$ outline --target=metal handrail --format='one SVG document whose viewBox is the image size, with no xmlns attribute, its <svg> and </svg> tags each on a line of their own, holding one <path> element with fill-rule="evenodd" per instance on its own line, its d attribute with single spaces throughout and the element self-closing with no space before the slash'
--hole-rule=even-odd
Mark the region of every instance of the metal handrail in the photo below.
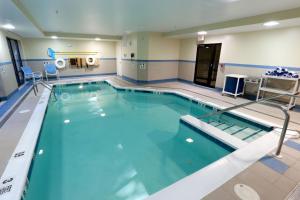
<svg viewBox="0 0 300 200">
<path fill-rule="evenodd" d="M 40 84 L 51 92 L 50 95 L 53 93 L 54 95 L 55 100 L 57 101 L 57 98 L 55 92 L 53 92 L 52 88 L 52 86 L 47 83 L 43 82 L 45 81 L 39 80 L 41 81 L 34 82 L 33 87 L 35 96 L 37 96 L 38 90 L 38 84 Z"/>
<path fill-rule="evenodd" d="M 227 108 L 211 113 L 199 116 L 198 119 L 201 119 L 214 116 L 217 115 L 219 115 L 226 112 L 240 108 L 250 105 L 255 104 L 262 104 L 271 106 L 280 109 L 284 114 L 285 115 L 284 122 L 280 137 L 277 149 L 275 153 L 276 156 L 279 156 L 281 152 L 282 147 L 286 133 L 290 119 L 290 116 L 287 109 L 284 108 L 284 107 L 274 103 L 267 101 L 276 99 L 280 97 L 284 97 L 286 96 L 296 98 L 300 98 L 300 96 L 298 96 L 299 92 L 294 95 L 288 94 L 283 94 L 255 101 L 249 102 L 231 107 Z"/>
</svg>

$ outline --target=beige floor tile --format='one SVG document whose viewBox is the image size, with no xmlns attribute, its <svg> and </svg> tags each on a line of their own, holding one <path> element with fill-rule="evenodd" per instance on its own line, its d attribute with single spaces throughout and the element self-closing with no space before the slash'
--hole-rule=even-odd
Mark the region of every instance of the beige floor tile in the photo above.
<svg viewBox="0 0 300 200">
<path fill-rule="evenodd" d="M 237 176 L 241 179 L 241 183 L 245 184 L 253 188 L 260 196 L 263 199 L 282 200 L 284 198 L 285 194 L 282 190 L 278 188 L 270 182 L 258 175 L 253 173 L 245 173 L 245 174 Z"/>
<path fill-rule="evenodd" d="M 235 194 L 234 196 L 230 194 L 230 193 L 225 190 L 221 188 L 219 189 L 218 189 L 211 193 L 202 199 L 205 200 L 239 200 L 239 199 Z"/>
<path fill-rule="evenodd" d="M 285 163 L 286 165 L 291 166 L 295 164 L 297 160 L 297 159 L 284 152 L 285 148 L 284 146 L 283 149 L 281 153 L 282 157 L 283 158 L 279 158 L 277 159 Z"/>
<path fill-rule="evenodd" d="M 300 160 L 300 152 L 292 148 L 288 147 L 285 145 L 283 147 L 283 152 L 288 155 L 292 158 L 297 159 L 295 160 Z"/>
<path fill-rule="evenodd" d="M 282 176 L 276 181 L 275 181 L 274 185 L 280 189 L 285 192 L 286 195 L 295 187 L 297 183 L 296 182 L 296 181 L 290 179 L 284 176 Z"/>
<path fill-rule="evenodd" d="M 300 170 L 295 167 L 292 167 L 288 169 L 284 174 L 284 176 L 285 176 L 291 179 L 292 180 L 297 181 L 295 182 L 300 182 Z"/>
<path fill-rule="evenodd" d="M 246 176 L 256 174 L 254 175 L 259 176 L 272 183 L 279 179 L 281 175 L 277 172 L 271 169 L 263 164 L 259 162 L 258 162 L 256 163 L 248 168 L 249 169 L 244 172 L 245 174 L 246 172 Z M 241 177 L 243 177 L 243 174 L 241 174 Z"/>
<path fill-rule="evenodd" d="M 299 170 L 299 174 L 300 172 L 300 161 L 298 161 L 300 160 L 296 161 L 292 167 L 293 167 L 298 170 Z"/>
</svg>

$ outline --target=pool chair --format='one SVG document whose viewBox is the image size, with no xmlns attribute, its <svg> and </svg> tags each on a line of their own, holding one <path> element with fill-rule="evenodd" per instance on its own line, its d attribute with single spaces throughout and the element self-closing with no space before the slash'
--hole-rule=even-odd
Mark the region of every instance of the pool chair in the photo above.
<svg viewBox="0 0 300 200">
<path fill-rule="evenodd" d="M 43 79 L 43 74 L 40 72 L 33 72 L 31 68 L 32 67 L 26 66 L 22 66 L 24 67 L 21 67 L 22 72 L 23 70 L 24 76 L 25 81 L 27 81 L 31 79 L 32 79 L 33 82 L 40 81 L 44 80 Z"/>
<path fill-rule="evenodd" d="M 59 72 L 56 67 L 55 64 L 46 64 L 45 66 L 44 64 L 45 73 L 47 81 L 48 81 L 48 75 L 49 77 L 52 76 L 56 76 L 57 79 L 61 78 L 59 76 Z"/>
</svg>

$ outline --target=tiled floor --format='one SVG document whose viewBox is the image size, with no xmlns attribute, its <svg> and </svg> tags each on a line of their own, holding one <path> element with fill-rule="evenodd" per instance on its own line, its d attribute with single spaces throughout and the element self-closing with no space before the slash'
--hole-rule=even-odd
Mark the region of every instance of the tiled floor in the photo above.
<svg viewBox="0 0 300 200">
<path fill-rule="evenodd" d="M 261 199 L 272 200 L 281 200 L 285 198 L 293 189 L 297 184 L 300 180 L 300 152 L 293 149 L 284 145 L 282 153 L 283 157 L 281 161 L 288 165 L 288 169 L 283 173 L 279 173 L 268 167 L 260 162 L 256 163 L 243 172 L 226 183 L 221 187 L 210 194 L 205 198 L 206 200 L 227 199 L 239 199 L 234 192 L 234 185 L 239 184 L 245 184 L 253 188 L 259 195 Z M 296 141 L 300 144 L 300 140 Z M 222 197 L 226 196 L 226 198 Z"/>
<path fill-rule="evenodd" d="M 283 167 L 280 172 L 276 171 L 268 166 L 263 162 L 259 161 L 229 181 L 221 187 L 204 198 L 206 199 L 217 200 L 238 199 L 234 192 L 233 188 L 235 184 L 242 183 L 249 185 L 256 190 L 262 199 L 270 200 L 284 199 L 300 180 L 300 153 L 299 149 L 284 145 L 282 153 L 283 157 L 282 159 L 278 159 L 278 161 Z M 32 91 L 14 113 L 3 126 L 0 131 L 0 174 L 2 174 L 6 164 L 20 137 L 27 123 L 38 100 L 34 95 Z M 179 82 L 171 82 L 169 83 L 164 83 L 148 85 L 142 85 L 145 87 L 160 87 L 179 90 L 182 92 L 198 97 L 206 101 L 212 102 L 227 107 L 243 103 L 249 101 L 241 98 L 235 99 L 227 96 L 223 96 L 217 91 Z M 239 110 L 245 113 L 264 120 L 270 121 L 281 126 L 283 120 L 281 112 L 267 106 L 257 104 Z M 300 113 L 291 111 L 291 122 L 289 128 L 293 129 L 300 130 Z M 123 86 L 135 86 L 134 84 L 123 80 L 118 77 L 110 77 L 111 80 Z M 73 82 L 85 80 L 91 81 L 102 80 L 109 77 L 103 77 L 99 78 L 95 77 L 85 78 L 71 79 Z M 30 109 L 30 112 L 20 114 L 19 111 Z M 300 139 L 294 141 L 300 144 Z M 66 79 L 60 81 L 63 82 L 69 81 Z"/>
</svg>

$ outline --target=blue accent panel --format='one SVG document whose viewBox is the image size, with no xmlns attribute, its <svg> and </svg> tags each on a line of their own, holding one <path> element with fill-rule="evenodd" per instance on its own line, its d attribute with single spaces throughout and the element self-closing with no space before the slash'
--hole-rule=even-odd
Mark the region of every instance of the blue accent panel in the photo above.
<svg viewBox="0 0 300 200">
<path fill-rule="evenodd" d="M 14 105 L 22 95 L 28 91 L 31 86 L 31 83 L 27 82 L 29 83 L 26 84 L 20 89 L 15 90 L 14 92 L 9 95 L 10 96 L 5 97 L 7 100 L 4 104 L 0 106 L 0 118 Z M 0 122 L 0 128 L 2 123 L 3 122 Z"/>
<path fill-rule="evenodd" d="M 268 69 L 276 69 L 278 66 L 261 65 L 245 64 L 229 63 L 222 63 L 227 67 L 240 67 L 253 68 Z M 296 71 L 300 71 L 300 67 L 293 67 L 283 66 L 281 67 L 288 68 L 288 70 Z"/>
<path fill-rule="evenodd" d="M 263 157 L 260 161 L 260 162 L 277 172 L 281 174 L 282 174 L 288 170 L 289 166 L 282 162 L 283 161 L 278 160 L 273 157 L 269 156 L 267 156 Z"/>
<path fill-rule="evenodd" d="M 298 151 L 300 151 L 300 144 L 296 142 L 289 140 L 285 142 L 285 145 L 294 149 Z"/>
</svg>

